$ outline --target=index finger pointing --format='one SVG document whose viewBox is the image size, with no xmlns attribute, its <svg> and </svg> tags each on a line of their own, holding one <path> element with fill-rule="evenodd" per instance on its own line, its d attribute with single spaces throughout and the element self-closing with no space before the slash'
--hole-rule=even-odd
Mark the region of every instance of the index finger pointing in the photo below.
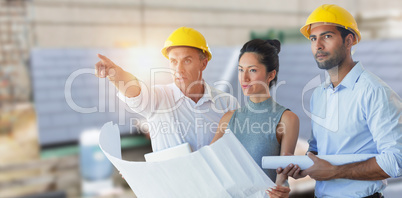
<svg viewBox="0 0 402 198">
<path fill-rule="evenodd" d="M 108 63 L 112 62 L 110 59 L 103 55 L 99 54 L 96 55 L 103 61 L 107 63 Z"/>
</svg>

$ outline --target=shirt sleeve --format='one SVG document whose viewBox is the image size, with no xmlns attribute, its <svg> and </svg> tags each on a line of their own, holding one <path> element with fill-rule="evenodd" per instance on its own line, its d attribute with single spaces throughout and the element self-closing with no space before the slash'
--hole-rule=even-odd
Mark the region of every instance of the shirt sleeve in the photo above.
<svg viewBox="0 0 402 198">
<path fill-rule="evenodd" d="M 143 84 L 141 84 L 141 91 L 139 95 L 138 96 L 129 98 L 120 92 L 117 93 L 118 98 L 122 101 L 126 103 L 129 108 L 135 112 L 145 117 L 145 118 L 149 118 L 151 115 L 153 109 L 155 109 L 156 99 L 158 97 L 155 93 L 153 100 L 151 100 L 150 94 L 149 94 L 151 90 L 146 86 Z"/>
<path fill-rule="evenodd" d="M 317 143 L 315 138 L 312 132 L 311 131 L 311 136 L 309 140 L 308 141 L 309 147 L 307 151 L 308 152 L 313 152 L 317 153 Z"/>
<path fill-rule="evenodd" d="M 372 133 L 374 142 L 376 143 L 379 154 L 376 158 L 378 165 L 391 177 L 398 177 L 402 175 L 402 106 L 400 97 L 388 87 L 381 87 L 379 88 L 375 88 L 367 98 L 366 118 L 369 129 Z"/>
</svg>

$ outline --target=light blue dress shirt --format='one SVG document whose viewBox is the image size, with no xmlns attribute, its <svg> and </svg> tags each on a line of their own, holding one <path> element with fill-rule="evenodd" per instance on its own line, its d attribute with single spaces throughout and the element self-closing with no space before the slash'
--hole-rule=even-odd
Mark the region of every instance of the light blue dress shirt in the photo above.
<svg viewBox="0 0 402 198">
<path fill-rule="evenodd" d="M 354 154 L 379 154 L 376 158 L 377 163 L 386 173 L 392 177 L 398 177 L 402 175 L 402 105 L 401 98 L 387 85 L 383 81 L 373 74 L 365 70 L 361 64 L 358 62 L 335 89 L 329 81 L 324 83 L 315 89 L 310 102 L 312 117 L 312 136 L 309 142 L 309 151 L 317 151 L 319 155 Z M 327 181 L 317 181 L 315 191 L 316 197 L 364 197 L 382 191 L 386 185 L 386 181 L 366 181 L 343 179 L 336 179 Z"/>
</svg>

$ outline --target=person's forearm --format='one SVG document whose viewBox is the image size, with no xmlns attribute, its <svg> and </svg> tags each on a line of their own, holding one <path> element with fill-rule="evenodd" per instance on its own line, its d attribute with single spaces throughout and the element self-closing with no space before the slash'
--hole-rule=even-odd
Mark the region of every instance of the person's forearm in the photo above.
<svg viewBox="0 0 402 198">
<path fill-rule="evenodd" d="M 337 179 L 342 178 L 356 180 L 381 180 L 386 179 L 390 177 L 387 173 L 385 173 L 377 163 L 375 158 L 370 158 L 370 159 L 362 162 L 358 162 L 339 166 L 336 166 L 336 173 L 333 179 Z"/>
<path fill-rule="evenodd" d="M 115 75 L 112 75 L 108 76 L 109 79 L 119 91 L 127 97 L 129 98 L 138 96 L 141 92 L 141 88 L 138 79 L 133 75 L 128 72 L 127 72 L 120 68 L 116 68 L 116 70 Z"/>
<path fill-rule="evenodd" d="M 306 156 L 308 152 L 310 152 L 314 154 L 314 155 L 318 155 L 318 152 L 316 151 L 307 151 L 306 154 Z"/>
</svg>

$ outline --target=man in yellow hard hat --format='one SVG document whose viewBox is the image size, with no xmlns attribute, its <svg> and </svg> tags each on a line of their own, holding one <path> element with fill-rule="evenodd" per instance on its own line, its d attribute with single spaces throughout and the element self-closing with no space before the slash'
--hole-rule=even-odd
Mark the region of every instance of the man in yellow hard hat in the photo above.
<svg viewBox="0 0 402 198">
<path fill-rule="evenodd" d="M 344 9 L 336 5 L 321 5 L 308 18 L 305 25 L 301 29 L 301 33 L 311 41 L 311 48 L 318 67 L 327 71 L 330 78 L 325 82 L 315 89 L 311 98 L 312 128 L 312 136 L 309 141 L 308 155 L 315 164 L 306 170 L 300 170 L 299 166 L 292 164 L 283 169 L 278 167 L 277 172 L 286 174 L 297 179 L 307 175 L 316 180 L 315 197 L 380 197 L 386 185 L 385 179 L 392 177 L 402 176 L 402 103 L 400 97 L 387 85 L 380 79 L 363 68 L 362 63 L 353 61 L 351 53 L 351 47 L 360 41 L 361 37 L 357 24 L 352 15 Z M 316 156 L 316 154 L 323 155 L 352 154 L 379 154 L 365 161 L 336 166 Z"/>
<path fill-rule="evenodd" d="M 135 76 L 125 71 L 105 56 L 99 55 L 100 60 L 96 65 L 96 75 L 101 78 L 107 77 L 119 90 L 118 96 L 121 100 L 125 101 L 130 108 L 146 118 L 151 129 L 149 129 L 153 152 L 165 149 L 185 143 L 189 143 L 193 151 L 195 151 L 211 142 L 217 129 L 218 123 L 223 114 L 238 107 L 237 100 L 229 94 L 222 92 L 207 84 L 203 79 L 202 74 L 212 56 L 211 52 L 203 35 L 194 29 L 186 27 L 181 27 L 177 29 L 168 37 L 162 50 L 162 54 L 169 60 L 169 64 L 173 74 L 174 83 L 166 85 L 157 85 L 149 89 L 138 82 Z"/>
</svg>

